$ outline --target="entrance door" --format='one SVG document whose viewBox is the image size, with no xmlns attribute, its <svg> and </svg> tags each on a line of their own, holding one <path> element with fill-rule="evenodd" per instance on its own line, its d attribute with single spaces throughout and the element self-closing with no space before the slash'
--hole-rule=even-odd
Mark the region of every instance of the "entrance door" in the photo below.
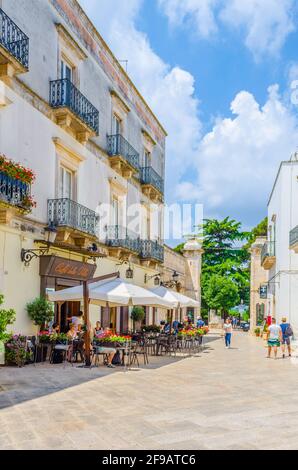
<svg viewBox="0 0 298 470">
<path fill-rule="evenodd" d="M 67 319 L 69 317 L 76 316 L 79 314 L 80 310 L 80 302 L 65 302 L 61 307 L 61 318 L 60 331 L 63 333 L 67 333 L 69 330 L 69 323 Z"/>
</svg>

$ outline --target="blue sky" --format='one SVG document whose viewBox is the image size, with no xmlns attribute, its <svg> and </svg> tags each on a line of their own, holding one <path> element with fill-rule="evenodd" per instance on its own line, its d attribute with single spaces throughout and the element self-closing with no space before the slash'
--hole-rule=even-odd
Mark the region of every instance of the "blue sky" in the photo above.
<svg viewBox="0 0 298 470">
<path fill-rule="evenodd" d="M 198 202 L 204 204 L 204 216 L 222 218 L 228 215 L 242 221 L 245 228 L 255 226 L 266 213 L 266 204 L 280 161 L 289 159 L 298 146 L 298 133 L 297 106 L 290 102 L 292 80 L 298 79 L 298 59 L 297 0 L 124 0 L 81 0 L 82 5 L 119 59 L 128 59 L 128 72 L 162 122 L 169 132 L 167 147 L 167 202 Z"/>
</svg>

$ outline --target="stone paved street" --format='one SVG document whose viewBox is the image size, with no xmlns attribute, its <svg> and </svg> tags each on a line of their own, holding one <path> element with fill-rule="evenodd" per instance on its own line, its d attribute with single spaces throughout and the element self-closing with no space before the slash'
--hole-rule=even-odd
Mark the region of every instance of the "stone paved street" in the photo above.
<svg viewBox="0 0 298 470">
<path fill-rule="evenodd" d="M 225 350 L 222 338 L 215 336 L 200 357 L 181 359 L 154 360 L 150 368 L 125 372 L 118 370 L 111 372 L 103 368 L 90 370 L 67 367 L 30 366 L 20 370 L 10 368 L 0 369 L 0 416 L 1 434 L 0 447 L 6 449 L 259 449 L 298 449 L 298 365 L 288 359 L 270 360 L 265 358 L 266 352 L 262 341 L 243 333 L 235 333 L 232 350 Z"/>
</svg>

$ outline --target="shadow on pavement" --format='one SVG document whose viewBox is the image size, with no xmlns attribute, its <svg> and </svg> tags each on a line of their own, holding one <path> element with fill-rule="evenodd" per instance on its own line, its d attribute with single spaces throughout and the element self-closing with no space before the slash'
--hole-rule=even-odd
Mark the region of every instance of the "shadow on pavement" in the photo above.
<svg viewBox="0 0 298 470">
<path fill-rule="evenodd" d="M 103 378 L 112 374 L 127 374 L 147 370 L 154 370 L 183 361 L 192 356 L 186 355 L 175 356 L 149 356 L 149 365 L 144 365 L 141 357 L 139 360 L 139 369 L 134 364 L 130 370 L 120 366 L 113 369 L 109 369 L 103 366 L 90 369 L 88 368 L 81 368 L 75 365 L 73 367 L 69 364 L 50 365 L 49 363 L 44 363 L 33 365 L 28 365 L 23 368 L 5 367 L 0 367 L 0 409 L 2 409 L 47 395 L 88 382 Z M 210 336 L 205 342 L 203 351 L 194 357 L 199 359 L 202 354 L 205 354 L 212 350 L 208 344 L 219 338 Z"/>
</svg>

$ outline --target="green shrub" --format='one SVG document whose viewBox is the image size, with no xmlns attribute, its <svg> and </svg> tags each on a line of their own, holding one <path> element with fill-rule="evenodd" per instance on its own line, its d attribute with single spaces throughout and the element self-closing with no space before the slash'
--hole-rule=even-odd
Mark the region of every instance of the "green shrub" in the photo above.
<svg viewBox="0 0 298 470">
<path fill-rule="evenodd" d="M 27 304 L 26 309 L 28 314 L 30 318 L 34 323 L 35 325 L 40 326 L 45 326 L 46 323 L 53 320 L 54 314 L 52 304 L 45 299 L 41 297 L 42 298 L 37 298 L 32 302 Z"/>
<path fill-rule="evenodd" d="M 13 324 L 16 318 L 16 312 L 12 309 L 7 310 L 5 309 L 0 309 L 0 341 L 3 342 L 7 341 L 10 337 L 12 335 L 10 335 L 6 332 L 7 328 L 8 325 Z M 0 307 L 4 302 L 4 297 L 1 293 L 0 296 Z"/>
<path fill-rule="evenodd" d="M 135 322 L 140 322 L 144 320 L 145 316 L 145 312 L 143 307 L 134 307 L 131 313 L 131 319 Z"/>
</svg>

